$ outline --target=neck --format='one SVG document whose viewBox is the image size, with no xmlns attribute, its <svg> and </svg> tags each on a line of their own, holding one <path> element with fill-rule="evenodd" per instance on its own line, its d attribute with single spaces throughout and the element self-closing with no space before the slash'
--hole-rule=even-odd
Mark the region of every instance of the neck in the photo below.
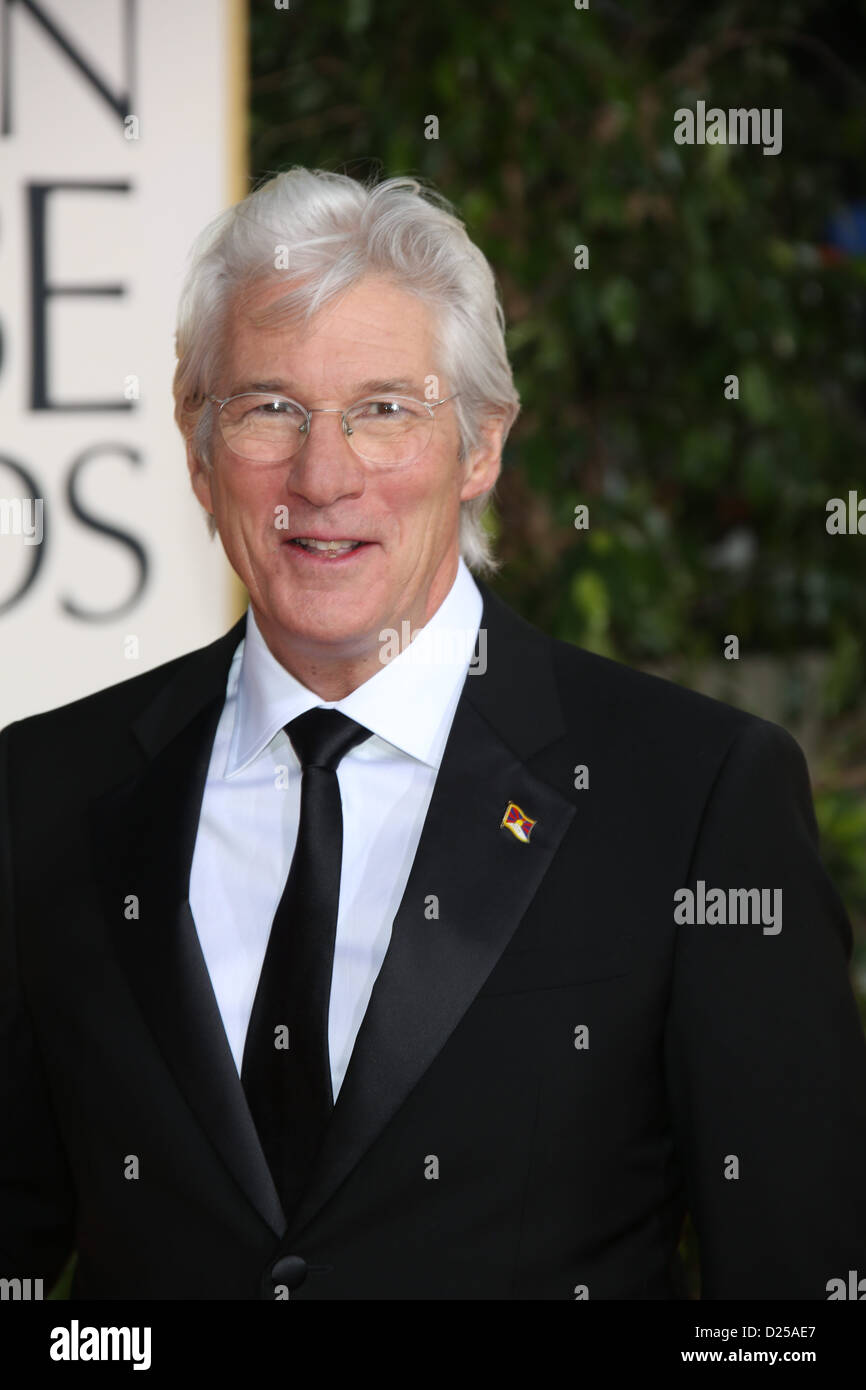
<svg viewBox="0 0 866 1390">
<path fill-rule="evenodd" d="M 315 656 L 305 658 L 294 653 L 287 659 L 274 650 L 269 642 L 272 652 L 290 674 L 326 702 L 334 703 L 342 699 L 370 679 L 382 666 L 378 651 L 355 658 L 343 658 L 330 662 Z"/>
</svg>

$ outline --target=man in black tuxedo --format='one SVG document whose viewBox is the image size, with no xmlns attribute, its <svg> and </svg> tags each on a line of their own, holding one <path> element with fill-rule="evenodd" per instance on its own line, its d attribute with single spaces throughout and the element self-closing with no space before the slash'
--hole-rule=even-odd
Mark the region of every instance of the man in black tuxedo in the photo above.
<svg viewBox="0 0 866 1390">
<path fill-rule="evenodd" d="M 805 759 L 790 736 L 772 724 L 542 635 L 469 574 L 489 563 L 480 517 L 517 409 L 491 270 L 441 201 L 399 178 L 368 188 L 345 177 L 296 169 L 271 181 L 218 221 L 199 242 L 180 310 L 176 398 L 193 487 L 251 597 L 248 612 L 222 639 L 112 688 L 7 727 L 0 736 L 0 1114 L 0 1277 L 53 1280 L 77 1250 L 73 1297 L 203 1299 L 670 1299 L 684 1296 L 677 1250 L 687 1210 L 699 1236 L 703 1299 L 826 1299 L 830 1282 L 866 1268 L 866 1045 L 848 978 L 851 926 L 820 862 Z"/>
</svg>

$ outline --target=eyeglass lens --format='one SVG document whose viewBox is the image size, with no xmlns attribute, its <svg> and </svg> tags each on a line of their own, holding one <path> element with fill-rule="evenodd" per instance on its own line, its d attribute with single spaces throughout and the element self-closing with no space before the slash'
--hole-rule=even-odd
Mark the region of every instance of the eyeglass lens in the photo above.
<svg viewBox="0 0 866 1390">
<path fill-rule="evenodd" d="M 282 397 L 251 393 L 230 398 L 218 412 L 218 421 L 224 441 L 236 454 L 251 461 L 278 462 L 292 456 L 302 447 L 307 435 L 307 417 L 298 404 Z M 411 461 L 425 449 L 434 425 L 434 415 L 425 404 L 410 398 L 394 396 L 360 401 L 346 412 L 346 434 L 353 449 L 368 462 L 390 465 Z"/>
</svg>

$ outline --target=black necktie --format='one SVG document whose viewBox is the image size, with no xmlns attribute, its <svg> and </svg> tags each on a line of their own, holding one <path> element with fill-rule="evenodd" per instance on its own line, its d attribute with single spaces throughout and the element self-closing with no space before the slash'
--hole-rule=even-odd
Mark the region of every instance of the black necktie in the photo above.
<svg viewBox="0 0 866 1390">
<path fill-rule="evenodd" d="M 315 708 L 284 726 L 302 766 L 299 832 L 284 892 L 275 913 L 245 1041 L 241 1080 L 287 1219 L 301 1196 L 334 1103 L 328 1044 L 328 1020 L 342 857 L 342 808 L 336 768 L 347 751 L 370 736 L 370 732 L 338 711 Z"/>
</svg>

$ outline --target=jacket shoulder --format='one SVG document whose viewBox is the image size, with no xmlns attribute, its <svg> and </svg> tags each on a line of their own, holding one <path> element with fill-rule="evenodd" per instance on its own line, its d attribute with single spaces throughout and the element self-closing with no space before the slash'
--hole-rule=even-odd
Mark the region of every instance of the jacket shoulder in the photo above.
<svg viewBox="0 0 866 1390">
<path fill-rule="evenodd" d="M 560 640 L 551 638 L 553 657 L 561 690 L 566 697 L 579 695 L 583 701 L 591 691 L 593 700 L 618 715 L 628 714 L 629 719 L 650 724 L 661 721 L 683 720 L 690 724 L 727 728 L 734 732 L 750 723 L 767 723 L 758 716 L 669 679 Z"/>
<path fill-rule="evenodd" d="M 742 744 L 780 742 L 799 752 L 799 745 L 782 726 L 669 679 L 631 666 L 546 633 L 521 615 L 482 581 L 487 616 L 500 647 L 501 661 L 490 655 L 499 700 L 513 701 L 515 676 L 523 669 L 550 669 L 562 718 L 572 740 L 575 734 L 623 754 L 634 753 L 642 761 L 670 757 L 679 759 L 698 753 L 703 760 L 721 756 L 742 736 Z M 526 719 L 534 718 L 531 707 L 523 712 Z"/>
</svg>

